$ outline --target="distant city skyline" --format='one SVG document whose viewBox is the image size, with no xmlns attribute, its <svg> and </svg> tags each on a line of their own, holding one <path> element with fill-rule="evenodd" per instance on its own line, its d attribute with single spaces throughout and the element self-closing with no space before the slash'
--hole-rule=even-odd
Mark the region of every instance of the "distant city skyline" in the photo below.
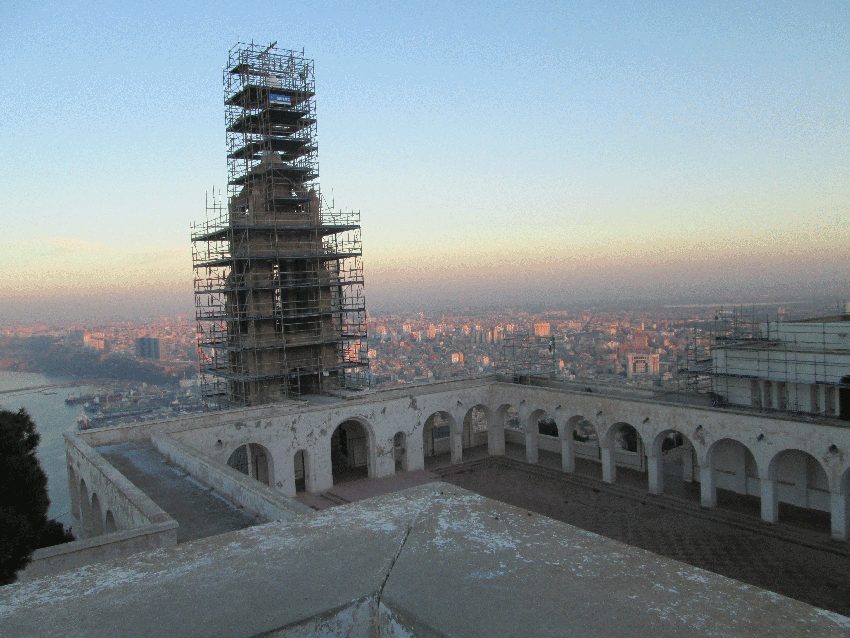
<svg viewBox="0 0 850 638">
<path fill-rule="evenodd" d="M 303 49 L 316 63 L 319 151 L 324 196 L 338 207 L 361 209 L 368 309 L 438 305 L 538 304 L 647 298 L 676 301 L 815 297 L 850 298 L 850 46 L 845 37 L 850 11 L 847 2 L 698 5 L 613 2 L 588 4 L 395 3 L 340 6 L 327 2 L 295 6 L 277 23 L 274 3 L 245 5 L 182 3 L 157 9 L 118 2 L 0 6 L 1 96 L 0 147 L 6 160 L 0 179 L 4 231 L 0 237 L 0 323 L 64 317 L 137 317 L 193 311 L 189 225 L 204 216 L 204 192 L 226 188 L 221 75 L 228 48 L 241 39 Z"/>
</svg>

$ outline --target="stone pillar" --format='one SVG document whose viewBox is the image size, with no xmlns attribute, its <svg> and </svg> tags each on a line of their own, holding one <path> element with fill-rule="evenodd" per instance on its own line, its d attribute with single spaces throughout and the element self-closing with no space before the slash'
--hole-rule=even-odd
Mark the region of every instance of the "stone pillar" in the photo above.
<svg viewBox="0 0 850 638">
<path fill-rule="evenodd" d="M 659 494 L 663 493 L 663 482 L 662 459 L 662 455 L 654 456 L 650 456 L 646 456 L 648 476 L 649 493 L 654 494 Z"/>
<path fill-rule="evenodd" d="M 321 492 L 329 489 L 333 487 L 333 477 L 330 444 L 328 439 L 325 444 L 319 449 L 310 450 L 309 468 L 308 470 L 313 479 L 312 481 L 306 481 L 306 489 L 310 492 Z"/>
<path fill-rule="evenodd" d="M 406 471 L 415 471 L 424 469 L 424 439 L 422 433 L 415 429 L 412 434 L 407 435 L 405 439 L 407 466 Z"/>
<path fill-rule="evenodd" d="M 272 487 L 281 492 L 288 497 L 292 497 L 296 496 L 295 472 L 295 454 L 290 455 L 287 453 L 279 454 L 277 449 L 270 450 L 274 472 Z M 305 458 L 305 487 L 309 482 L 306 470 L 307 462 Z"/>
<path fill-rule="evenodd" d="M 525 451 L 526 461 L 529 463 L 538 463 L 538 457 L 537 432 L 526 431 L 525 436 Z"/>
<path fill-rule="evenodd" d="M 848 508 L 848 496 L 838 493 L 833 492 L 830 494 L 831 500 L 831 534 L 833 539 L 844 541 L 850 540 L 850 534 L 847 529 L 850 528 L 850 508 Z"/>
<path fill-rule="evenodd" d="M 778 521 L 778 487 L 775 479 L 761 479 L 761 519 L 766 522 L 775 523 Z"/>
<path fill-rule="evenodd" d="M 369 458 L 371 467 L 370 478 L 377 478 L 395 475 L 395 462 L 394 439 L 391 437 L 381 445 L 374 446 L 370 444 L 367 450 L 367 454 Z"/>
<path fill-rule="evenodd" d="M 562 471 L 569 473 L 575 472 L 575 456 L 574 441 L 572 431 L 568 431 L 561 440 Z"/>
<path fill-rule="evenodd" d="M 714 472 L 713 466 L 709 465 L 700 468 L 701 505 L 704 507 L 716 507 L 717 503 L 717 499 Z"/>
<path fill-rule="evenodd" d="M 683 481 L 687 483 L 692 483 L 694 480 L 694 474 L 693 449 L 689 446 L 683 446 L 681 449 L 683 476 Z"/>
<path fill-rule="evenodd" d="M 451 435 L 451 463 L 457 464 L 462 462 L 462 431 L 457 431 L 453 428 Z"/>
<path fill-rule="evenodd" d="M 504 423 L 493 423 L 488 420 L 488 454 L 492 456 L 503 455 L 505 454 L 505 442 Z"/>
<path fill-rule="evenodd" d="M 616 483 L 616 469 L 614 451 L 612 448 L 602 446 L 601 449 L 601 459 L 602 465 L 603 481 L 609 483 Z"/>
<path fill-rule="evenodd" d="M 69 490 L 71 505 L 71 517 L 80 521 L 81 518 L 79 484 L 76 474 L 69 464 L 67 467 Z"/>
<path fill-rule="evenodd" d="M 818 385 L 819 403 L 822 414 L 828 415 L 832 415 L 831 408 L 832 406 L 828 405 L 826 399 L 826 385 Z"/>
</svg>

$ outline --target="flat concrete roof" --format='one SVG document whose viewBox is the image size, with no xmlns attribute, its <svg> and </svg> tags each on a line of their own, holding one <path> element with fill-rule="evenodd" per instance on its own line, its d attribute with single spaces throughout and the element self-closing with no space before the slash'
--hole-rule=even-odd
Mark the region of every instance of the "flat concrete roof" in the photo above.
<svg viewBox="0 0 850 638">
<path fill-rule="evenodd" d="M 144 440 L 97 447 L 97 451 L 112 465 L 178 523 L 177 542 L 181 543 L 240 529 L 254 525 L 265 520 L 259 520 L 190 476 L 185 470 L 171 462 L 156 450 L 150 440 Z"/>
<path fill-rule="evenodd" d="M 0 633 L 4 636 L 137 636 L 141 635 L 250 637 L 275 632 L 276 636 L 476 636 L 707 636 L 846 636 L 850 630 L 850 619 L 830 612 L 590 533 L 523 509 L 493 501 L 445 483 L 434 483 L 320 512 L 315 517 L 268 524 L 84 568 L 52 577 L 0 588 Z"/>
</svg>

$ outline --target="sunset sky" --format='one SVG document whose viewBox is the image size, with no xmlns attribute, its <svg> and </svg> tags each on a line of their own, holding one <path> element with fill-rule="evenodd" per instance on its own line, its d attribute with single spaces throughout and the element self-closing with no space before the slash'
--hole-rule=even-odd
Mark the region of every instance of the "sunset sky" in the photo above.
<svg viewBox="0 0 850 638">
<path fill-rule="evenodd" d="M 203 218 L 205 192 L 226 187 L 222 70 L 230 47 L 241 40 L 301 49 L 315 59 L 321 190 L 340 207 L 361 210 L 368 304 L 372 310 L 398 305 L 554 302 L 564 299 L 786 295 L 824 293 L 850 299 L 850 2 L 829 2 L 294 2 L 15 2 L 0 3 L 0 147 L 3 159 L 0 174 L 0 322 L 82 311 L 117 315 L 192 307 L 189 223 Z"/>
</svg>

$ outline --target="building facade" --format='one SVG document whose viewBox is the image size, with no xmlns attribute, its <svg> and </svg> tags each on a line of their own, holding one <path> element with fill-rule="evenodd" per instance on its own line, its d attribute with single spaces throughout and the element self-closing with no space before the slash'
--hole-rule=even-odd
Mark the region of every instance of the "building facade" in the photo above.
<svg viewBox="0 0 850 638">
<path fill-rule="evenodd" d="M 730 404 L 765 410 L 811 414 L 850 420 L 850 314 L 845 314 L 794 322 L 769 322 L 762 325 L 759 338 L 736 341 L 713 348 L 711 366 L 713 390 L 722 400 Z"/>
</svg>

